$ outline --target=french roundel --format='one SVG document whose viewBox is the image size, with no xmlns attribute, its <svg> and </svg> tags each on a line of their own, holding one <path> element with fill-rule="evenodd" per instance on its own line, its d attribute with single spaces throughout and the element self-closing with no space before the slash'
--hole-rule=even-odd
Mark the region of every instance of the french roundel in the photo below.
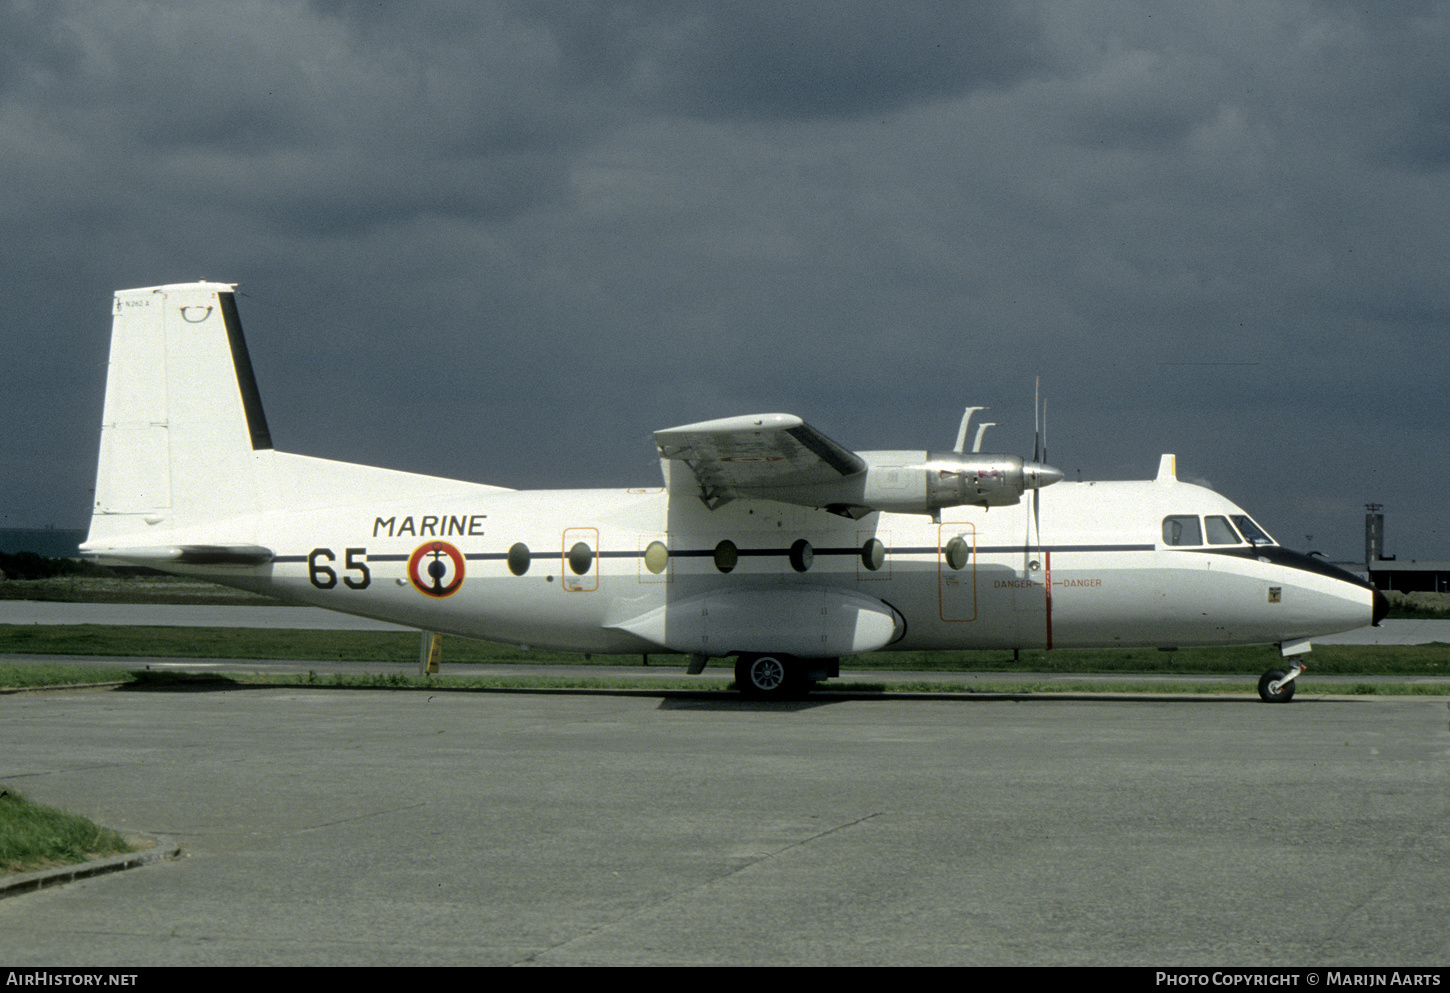
<svg viewBox="0 0 1450 993">
<path fill-rule="evenodd" d="M 410 556 L 407 567 L 408 578 L 413 586 L 425 595 L 436 598 L 449 597 L 461 587 L 465 574 L 465 562 L 463 554 L 451 543 L 440 541 L 432 541 L 419 546 Z"/>
</svg>

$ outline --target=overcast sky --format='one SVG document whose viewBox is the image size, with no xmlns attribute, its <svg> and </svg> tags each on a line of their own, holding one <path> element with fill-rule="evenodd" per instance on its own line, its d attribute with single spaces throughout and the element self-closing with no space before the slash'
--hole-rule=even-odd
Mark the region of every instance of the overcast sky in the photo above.
<svg viewBox="0 0 1450 993">
<path fill-rule="evenodd" d="M 658 484 L 652 430 L 714 417 L 765 411 L 795 412 L 848 448 L 950 448 L 964 405 L 990 405 L 987 448 L 1031 455 L 1034 378 L 1047 396 L 1049 461 L 1084 479 L 1151 478 L 1164 451 L 1178 454 L 1179 473 L 1237 500 L 1285 545 L 1361 560 L 1365 502 L 1384 504 L 1389 554 L 1449 560 L 1450 412 L 1450 4 L 1409 0 L 1194 0 L 1190 2 L 692 2 L 688 0 L 379 3 L 374 0 L 0 0 L 0 418 L 0 527 L 85 527 L 92 497 L 113 290 L 204 278 L 239 283 L 239 305 L 274 439 L 283 450 L 517 487 Z"/>
</svg>

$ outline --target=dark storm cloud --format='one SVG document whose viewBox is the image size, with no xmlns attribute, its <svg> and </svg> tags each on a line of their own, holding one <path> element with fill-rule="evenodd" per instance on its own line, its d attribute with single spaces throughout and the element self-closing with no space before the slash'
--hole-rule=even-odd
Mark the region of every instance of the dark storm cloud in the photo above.
<svg viewBox="0 0 1450 993">
<path fill-rule="evenodd" d="M 73 170 L 81 200 L 96 198 L 122 208 L 132 192 L 149 185 L 194 208 L 243 210 L 286 231 L 328 234 L 429 212 L 495 218 L 545 202 L 560 191 L 562 161 L 591 134 L 581 108 L 560 91 L 548 38 L 508 18 L 472 19 L 462 33 L 449 33 L 449 22 L 371 35 L 340 19 L 312 17 L 305 8 L 290 4 L 199 5 L 152 9 L 126 3 L 48 5 L 46 17 L 19 8 L 8 19 L 17 30 L 6 75 L 17 129 L 35 136 L 22 168 Z M 83 143 L 85 160 L 70 157 Z"/>
<path fill-rule="evenodd" d="M 680 3 L 647 5 L 662 21 L 638 70 L 637 86 L 652 102 L 702 117 L 852 117 L 1011 83 L 1038 64 L 1036 25 L 1012 3 L 905 2 L 893 4 L 886 17 L 877 3 L 809 0 L 795 3 Z"/>
<path fill-rule="evenodd" d="M 1449 254 L 1447 8 L 1439 3 L 1239 2 L 768 3 L 638 0 L 378 3 L 374 0 L 0 3 L 0 279 L 8 348 L 1 370 L 9 422 L 37 425 L 0 449 L 0 477 L 25 480 L 0 505 L 42 516 L 75 494 L 73 517 L 84 516 L 103 380 L 106 300 L 112 289 L 203 277 L 241 281 L 242 310 L 275 437 L 289 450 L 512 485 L 635 484 L 655 477 L 649 430 L 705 417 L 784 408 L 855 448 L 947 445 L 966 402 L 993 404 L 991 444 L 1030 453 L 1032 380 L 1042 373 L 1053 409 L 1053 451 L 1089 478 L 1151 475 L 1163 450 L 1256 510 L 1271 529 L 1355 534 L 1357 503 L 1376 498 L 1427 534 L 1440 518 L 1430 496 L 1450 486 L 1439 391 L 1450 311 L 1442 263 Z M 1429 464 L 1418 483 L 1382 467 Z"/>
<path fill-rule="evenodd" d="M 11 3 L 0 9 L 0 92 L 6 92 L 35 81 L 65 76 L 73 72 L 79 58 L 79 52 L 73 41 L 60 26 L 63 10 L 58 6 L 34 3 L 30 4 Z"/>
<path fill-rule="evenodd" d="M 315 8 L 355 24 L 375 39 L 397 30 L 422 31 L 433 39 L 471 35 L 505 11 L 520 23 L 544 27 L 559 51 L 559 77 L 577 85 L 604 85 L 653 107 L 704 117 L 849 117 L 1013 82 L 1039 63 L 1037 25 L 1017 4 L 1002 2 L 955 3 L 936 0 L 906 0 L 892 5 L 887 17 L 878 4 L 861 0 L 807 0 L 786 4 L 765 0 L 717 3 L 706 0 L 622 0 L 561 4 L 547 0 L 517 0 L 481 11 L 475 7 L 428 3 L 391 7 L 354 0 L 315 0 Z"/>
</svg>

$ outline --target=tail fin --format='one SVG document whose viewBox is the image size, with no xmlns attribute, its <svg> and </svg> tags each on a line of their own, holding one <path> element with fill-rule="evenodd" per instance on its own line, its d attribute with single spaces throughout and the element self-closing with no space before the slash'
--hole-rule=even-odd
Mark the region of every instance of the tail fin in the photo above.
<svg viewBox="0 0 1450 993">
<path fill-rule="evenodd" d="M 363 502 L 411 498 L 470 497 L 502 488 L 274 451 L 241 327 L 232 285 L 202 282 L 120 291 L 115 294 L 111 348 L 94 508 L 89 536 L 81 550 L 124 561 L 253 564 L 269 559 L 272 553 L 258 544 L 262 516 L 284 510 L 335 508 L 344 497 Z"/>
<path fill-rule="evenodd" d="M 230 285 L 204 282 L 119 291 L 114 296 L 112 337 L 93 516 L 88 544 L 185 527 L 195 522 L 256 510 L 258 497 L 256 459 L 273 447 Z"/>
</svg>

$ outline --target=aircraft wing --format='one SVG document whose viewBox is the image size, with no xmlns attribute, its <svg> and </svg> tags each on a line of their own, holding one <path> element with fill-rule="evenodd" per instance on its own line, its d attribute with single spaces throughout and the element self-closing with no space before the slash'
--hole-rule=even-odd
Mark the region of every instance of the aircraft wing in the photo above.
<svg viewBox="0 0 1450 993">
<path fill-rule="evenodd" d="M 786 490 L 835 483 L 866 470 L 866 461 L 791 414 L 758 414 L 720 419 L 656 431 L 653 437 L 662 460 L 685 463 L 691 474 L 667 473 L 672 490 L 687 480 L 711 509 L 738 497 L 771 497 Z"/>
</svg>

